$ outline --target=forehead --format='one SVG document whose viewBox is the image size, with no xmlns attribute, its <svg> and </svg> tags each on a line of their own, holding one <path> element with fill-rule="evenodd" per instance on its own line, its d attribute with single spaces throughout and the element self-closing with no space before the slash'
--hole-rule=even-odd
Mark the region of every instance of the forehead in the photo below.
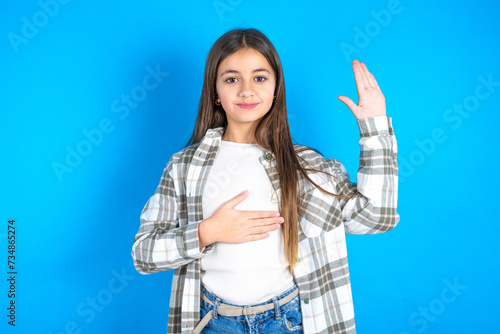
<svg viewBox="0 0 500 334">
<path fill-rule="evenodd" d="M 261 53 L 254 49 L 250 48 L 246 48 L 238 51 L 230 55 L 223 60 L 219 65 L 218 69 L 218 73 L 229 69 L 236 70 L 239 72 L 251 72 L 257 68 L 266 68 L 271 72 L 271 66 L 265 57 Z"/>
</svg>

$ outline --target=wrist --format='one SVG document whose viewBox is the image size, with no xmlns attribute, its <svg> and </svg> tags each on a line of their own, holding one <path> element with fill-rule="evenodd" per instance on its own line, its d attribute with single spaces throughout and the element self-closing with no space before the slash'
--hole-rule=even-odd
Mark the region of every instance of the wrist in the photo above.
<svg viewBox="0 0 500 334">
<path fill-rule="evenodd" d="M 211 220 L 210 217 L 209 218 L 202 220 L 199 225 L 198 229 L 198 233 L 200 250 L 209 245 L 214 243 L 216 241 L 212 239 L 212 237 L 210 231 L 211 230 L 209 225 Z"/>
</svg>

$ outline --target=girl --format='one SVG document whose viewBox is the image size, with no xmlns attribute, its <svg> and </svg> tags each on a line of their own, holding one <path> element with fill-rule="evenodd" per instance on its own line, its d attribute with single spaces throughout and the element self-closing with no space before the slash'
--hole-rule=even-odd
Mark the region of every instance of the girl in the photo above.
<svg viewBox="0 0 500 334">
<path fill-rule="evenodd" d="M 208 54 L 198 115 L 193 133 L 185 148 L 172 156 L 165 168 L 159 185 L 142 210 L 140 226 L 133 244 L 132 255 L 136 269 L 144 275 L 174 268 L 168 326 L 168 333 L 356 333 L 345 240 L 345 233 L 372 234 L 392 230 L 400 219 L 396 210 L 397 194 L 397 148 L 391 120 L 386 114 L 384 97 L 374 77 L 364 64 L 355 60 L 352 65 L 359 97 L 358 105 L 344 95 L 338 97 L 353 112 L 359 127 L 361 152 L 357 183 L 352 183 L 344 167 L 338 160 L 325 158 L 317 151 L 305 146 L 292 143 L 287 117 L 284 80 L 280 60 L 274 46 L 262 33 L 254 29 L 236 29 L 226 33 L 217 40 Z"/>
</svg>

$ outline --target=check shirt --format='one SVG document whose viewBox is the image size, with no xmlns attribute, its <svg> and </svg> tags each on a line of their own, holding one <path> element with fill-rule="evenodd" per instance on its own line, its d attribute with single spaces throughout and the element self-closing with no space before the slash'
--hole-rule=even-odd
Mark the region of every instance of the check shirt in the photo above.
<svg viewBox="0 0 500 334">
<path fill-rule="evenodd" d="M 326 171 L 336 177 L 321 173 L 308 171 L 308 176 L 325 189 L 338 195 L 358 194 L 347 198 L 337 198 L 321 192 L 300 173 L 298 185 L 299 253 L 293 275 L 299 291 L 303 321 L 304 333 L 339 334 L 356 333 L 345 237 L 345 233 L 356 234 L 376 234 L 394 229 L 399 220 L 397 210 L 397 145 L 392 126 L 392 119 L 386 116 L 358 119 L 361 151 L 356 183 L 352 182 L 343 165 L 336 159 L 324 157 L 312 149 L 298 153 L 304 167 Z M 172 284 L 168 325 L 168 333 L 191 333 L 200 320 L 200 259 L 213 251 L 213 244 L 199 250 L 198 226 L 203 219 L 202 200 L 203 188 L 221 143 L 223 127 L 208 129 L 200 143 L 194 144 L 172 155 L 165 168 L 159 185 L 142 210 L 139 229 L 133 241 L 132 254 L 135 267 L 142 275 L 166 270 L 175 269 Z M 279 183 L 274 154 L 267 149 L 259 159 L 279 197 Z M 304 148 L 304 145 L 294 144 L 296 149 Z"/>
</svg>

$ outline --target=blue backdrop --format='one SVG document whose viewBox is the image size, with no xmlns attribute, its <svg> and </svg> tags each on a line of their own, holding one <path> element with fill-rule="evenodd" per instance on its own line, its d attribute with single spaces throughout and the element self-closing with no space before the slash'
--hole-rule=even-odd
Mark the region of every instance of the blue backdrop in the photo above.
<svg viewBox="0 0 500 334">
<path fill-rule="evenodd" d="M 280 54 L 285 74 L 291 132 L 296 142 L 318 148 L 325 156 L 340 159 L 354 179 L 359 160 L 358 131 L 354 116 L 336 96 L 345 95 L 358 102 L 351 64 L 352 58 L 365 62 L 383 90 L 398 140 L 400 172 L 399 209 L 401 221 L 393 231 L 379 235 L 348 236 L 348 249 L 358 333 L 490 333 L 500 330 L 497 319 L 498 235 L 500 231 L 497 209 L 499 177 L 495 170 L 499 161 L 494 126 L 500 122 L 499 5 L 496 1 L 461 2 L 420 0 L 346 1 L 272 1 L 226 0 L 186 2 L 182 1 L 111 1 L 27 0 L 0 3 L 1 166 L 0 247 L 1 333 L 162 333 L 166 331 L 172 271 L 142 276 L 135 271 L 130 253 L 142 208 L 155 189 L 170 155 L 183 148 L 193 129 L 202 84 L 204 65 L 210 46 L 223 33 L 235 27 L 257 27 L 271 39 Z M 15 314 L 15 327 L 8 324 L 10 314 Z M 9 229 L 16 232 L 15 245 L 10 238 Z"/>
</svg>

